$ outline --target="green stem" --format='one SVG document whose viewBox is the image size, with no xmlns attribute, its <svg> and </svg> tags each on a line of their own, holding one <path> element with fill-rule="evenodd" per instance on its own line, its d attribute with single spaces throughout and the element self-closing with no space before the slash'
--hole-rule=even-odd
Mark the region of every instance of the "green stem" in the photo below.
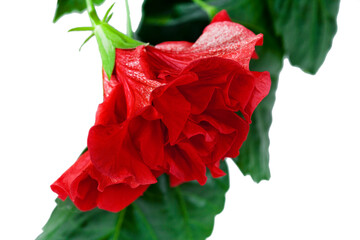
<svg viewBox="0 0 360 240">
<path fill-rule="evenodd" d="M 92 0 L 86 0 L 86 4 L 88 13 L 92 24 L 95 28 L 95 25 L 97 25 L 101 22 L 97 14 Z"/>
<path fill-rule="evenodd" d="M 127 19 L 127 35 L 132 38 L 133 38 L 133 33 L 131 23 L 130 12 L 128 2 L 128 0 L 125 0 L 126 7 Z"/>
</svg>

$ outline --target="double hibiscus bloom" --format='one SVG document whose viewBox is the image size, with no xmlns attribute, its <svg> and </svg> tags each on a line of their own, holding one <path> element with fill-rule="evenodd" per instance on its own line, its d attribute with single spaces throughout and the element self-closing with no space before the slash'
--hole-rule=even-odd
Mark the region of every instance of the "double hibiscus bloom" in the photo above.
<svg viewBox="0 0 360 240">
<path fill-rule="evenodd" d="M 219 177 L 225 174 L 219 167 L 221 160 L 227 157 L 236 157 L 242 144 L 247 136 L 252 113 L 261 100 L 269 93 L 271 80 L 268 72 L 254 72 L 249 70 L 249 61 L 256 56 L 255 45 L 262 45 L 262 34 L 256 35 L 244 27 L 231 21 L 226 12 L 222 10 L 205 29 L 203 33 L 195 43 L 185 42 L 165 42 L 155 46 L 140 46 L 135 49 L 116 49 L 116 66 L 109 81 L 104 73 L 104 101 L 98 108 L 95 125 L 90 129 L 88 139 L 88 149 L 51 187 L 63 200 L 68 196 L 80 210 L 89 210 L 96 207 L 114 212 L 120 211 L 140 196 L 152 184 L 157 183 L 157 177 L 164 173 L 169 176 L 171 185 L 175 186 L 188 181 L 196 180 L 202 185 L 206 183 L 206 167 L 210 170 L 213 177 Z M 242 116 L 235 114 L 240 111 Z"/>
</svg>

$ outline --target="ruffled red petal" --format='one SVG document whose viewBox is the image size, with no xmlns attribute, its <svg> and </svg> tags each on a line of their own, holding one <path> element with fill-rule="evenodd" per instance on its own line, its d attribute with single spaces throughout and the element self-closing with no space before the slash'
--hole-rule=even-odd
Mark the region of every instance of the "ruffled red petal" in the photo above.
<svg viewBox="0 0 360 240">
<path fill-rule="evenodd" d="M 58 194 L 60 199 L 65 200 L 68 196 L 79 209 L 84 211 L 92 209 L 96 207 L 114 212 L 118 212 L 127 206 L 140 196 L 142 195 L 149 185 L 143 185 L 133 188 L 127 184 L 102 174 L 95 169 L 91 162 L 89 153 L 85 152 L 58 180 L 51 185 L 51 189 Z"/>
<path fill-rule="evenodd" d="M 141 46 L 134 49 L 116 49 L 115 70 L 109 81 L 104 73 L 104 101 L 98 108 L 95 125 L 90 129 L 88 139 L 88 151 L 51 186 L 62 200 L 69 196 L 80 209 L 85 210 L 98 207 L 111 211 L 120 211 L 144 192 L 149 185 L 155 183 L 158 176 L 164 173 L 169 174 L 171 186 L 175 186 L 184 182 L 196 180 L 201 184 L 206 183 L 206 167 L 210 170 L 213 177 L 219 177 L 225 174 L 220 168 L 220 161 L 227 157 L 236 157 L 242 144 L 247 136 L 252 113 L 260 102 L 269 92 L 271 83 L 269 74 L 249 71 L 249 60 L 256 55 L 254 46 L 262 44 L 262 34 L 256 35 L 241 25 L 232 22 L 225 11 L 221 11 L 205 29 L 203 33 L 195 43 L 183 42 L 167 42 L 154 46 Z M 240 110 L 242 117 L 236 114 Z"/>
</svg>

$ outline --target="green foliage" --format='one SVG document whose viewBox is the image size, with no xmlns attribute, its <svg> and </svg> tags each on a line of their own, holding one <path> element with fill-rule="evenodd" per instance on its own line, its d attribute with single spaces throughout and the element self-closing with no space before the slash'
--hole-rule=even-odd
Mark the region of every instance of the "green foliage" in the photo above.
<svg viewBox="0 0 360 240">
<path fill-rule="evenodd" d="M 58 21 L 60 18 L 66 14 L 68 14 L 76 12 L 80 13 L 86 10 L 86 0 L 58 0 L 55 14 L 53 21 L 54 22 Z M 93 0 L 93 1 L 95 5 L 99 5 L 101 4 L 106 0 Z"/>
<path fill-rule="evenodd" d="M 194 42 L 201 34 L 206 25 L 210 22 L 209 16 L 213 16 L 219 10 L 226 9 L 233 21 L 240 23 L 255 32 L 264 34 L 264 45 L 256 48 L 260 59 L 251 61 L 250 68 L 254 71 L 270 71 L 272 82 L 270 93 L 259 105 L 253 115 L 249 135 L 240 151 L 240 155 L 234 160 L 244 175 L 249 175 L 257 182 L 270 178 L 269 161 L 269 139 L 268 134 L 272 119 L 272 113 L 278 81 L 284 57 L 289 57 L 291 63 L 306 72 L 315 73 L 323 62 L 331 46 L 332 40 L 336 32 L 336 18 L 339 6 L 339 0 L 208 0 L 145 0 L 143 7 L 143 17 L 135 36 L 140 40 L 154 44 L 166 41 L 187 41 Z M 187 183 L 175 188 L 170 188 L 167 177 L 161 176 L 158 183 L 150 187 L 145 194 L 124 210 L 118 213 L 113 213 L 97 209 L 86 212 L 79 211 L 68 198 L 65 202 L 58 199 L 56 207 L 38 240 L 114 240 L 118 239 L 125 240 L 139 239 L 144 240 L 197 240 L 204 239 L 211 234 L 215 215 L 221 212 L 224 206 L 225 194 L 229 186 L 228 176 L 218 179 L 209 178 L 204 187 L 195 182 Z M 132 48 L 144 44 L 131 38 L 111 27 L 108 23 L 112 15 L 110 7 L 102 21 L 97 16 L 95 10 L 89 14 L 92 21 L 92 27 L 81 27 L 70 31 L 93 31 L 85 43 L 94 35 L 97 39 L 104 69 L 109 78 L 114 68 L 116 48 Z M 58 0 L 54 23 L 66 13 L 81 12 L 86 9 L 85 0 Z M 105 0 L 92 0 L 97 6 Z M 129 24 L 129 33 L 133 32 Z"/>
<path fill-rule="evenodd" d="M 81 50 L 82 46 L 88 42 L 95 35 L 98 44 L 99 50 L 101 56 L 103 67 L 109 79 L 110 79 L 114 68 L 115 62 L 116 48 L 125 49 L 135 48 L 141 45 L 146 45 L 146 44 L 133 39 L 133 38 L 122 33 L 117 30 L 107 23 L 112 18 L 112 13 L 110 13 L 114 5 L 113 3 L 106 13 L 102 20 L 100 20 L 93 5 L 89 7 L 89 16 L 93 27 L 80 27 L 74 28 L 69 30 L 69 32 L 78 31 L 92 31 L 91 35 L 84 41 L 79 50 Z"/>
<path fill-rule="evenodd" d="M 272 25 L 272 17 L 269 11 L 269 6 L 262 0 L 235 0 L 229 1 L 224 5 L 216 5 L 220 8 L 226 8 L 233 21 L 240 23 L 256 33 L 264 33 L 264 42 L 263 46 L 257 48 L 257 52 L 259 56 L 259 60 L 252 60 L 250 68 L 255 71 L 270 71 L 272 83 L 269 95 L 259 104 L 252 117 L 249 134 L 241 149 L 238 157 L 233 159 L 244 175 L 250 175 L 255 182 L 259 182 L 270 178 L 269 160 L 269 145 L 270 143 L 268 134 L 272 120 L 272 110 L 275 100 L 275 96 L 279 74 L 282 68 L 284 52 L 282 47 L 281 40 L 276 36 L 274 28 Z"/>
<path fill-rule="evenodd" d="M 183 184 L 178 187 L 174 188 L 169 187 L 168 178 L 164 175 L 158 178 L 158 183 L 152 186 L 137 200 L 127 208 L 118 213 L 113 213 L 99 209 L 83 212 L 77 209 L 68 198 L 66 201 L 56 200 L 57 206 L 53 212 L 49 220 L 43 229 L 43 233 L 36 240 L 132 240 L 136 239 L 147 240 L 205 240 L 212 232 L 214 221 L 214 217 L 223 210 L 225 199 L 225 194 L 229 187 L 229 181 L 228 176 L 216 179 L 209 176 L 207 183 L 202 187 L 196 182 L 191 182 Z M 222 166 L 225 172 L 227 172 L 227 168 L 224 162 Z"/>
<path fill-rule="evenodd" d="M 164 41 L 186 40 L 191 42 L 195 41 L 205 27 L 209 22 L 209 18 L 206 12 L 201 9 L 201 7 L 191 1 L 177 0 L 167 1 L 169 0 L 146 0 L 143 5 L 143 16 L 136 34 L 137 38 L 144 40 L 153 44 L 157 44 Z"/>
<path fill-rule="evenodd" d="M 219 10 L 226 9 L 233 21 L 240 23 L 255 32 L 264 34 L 264 46 L 256 48 L 260 59 L 251 61 L 251 69 L 257 71 L 267 71 L 271 72 L 272 84 L 270 94 L 260 103 L 253 116 L 249 134 L 247 139 L 240 150 L 240 155 L 234 160 L 244 175 L 250 175 L 257 182 L 270 178 L 269 161 L 269 139 L 268 134 L 272 119 L 271 113 L 274 103 L 279 74 L 281 70 L 284 57 L 289 56 L 291 63 L 302 68 L 305 72 L 315 73 L 323 62 L 331 45 L 332 39 L 336 31 L 336 18 L 339 0 L 330 1 L 322 0 L 317 1 L 309 0 L 222 0 L 203 0 L 202 2 L 215 7 Z M 161 0 L 145 0 L 143 8 L 143 17 L 137 33 L 138 38 L 153 44 L 171 40 L 183 40 L 193 42 L 200 36 L 205 26 L 210 22 L 207 14 L 201 7 L 189 0 L 177 0 L 173 1 Z M 157 32 L 156 36 L 153 32 Z"/>
<path fill-rule="evenodd" d="M 298 66 L 304 71 L 313 74 L 315 74 L 324 61 L 328 51 L 331 47 L 333 38 L 337 30 L 336 19 L 339 7 L 340 0 L 295 0 L 270 0 L 272 8 L 271 8 L 274 19 L 274 24 L 276 31 L 281 37 L 283 41 L 286 53 L 289 58 L 292 65 Z"/>
</svg>

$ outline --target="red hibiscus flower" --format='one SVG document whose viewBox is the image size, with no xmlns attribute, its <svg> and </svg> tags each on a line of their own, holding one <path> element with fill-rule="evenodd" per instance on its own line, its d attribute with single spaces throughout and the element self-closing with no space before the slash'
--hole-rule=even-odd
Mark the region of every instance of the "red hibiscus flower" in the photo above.
<svg viewBox="0 0 360 240">
<path fill-rule="evenodd" d="M 262 45 L 262 34 L 256 35 L 244 27 L 231 21 L 226 12 L 222 10 L 214 19 L 195 43 L 183 42 L 165 42 L 155 46 L 142 46 L 130 50 L 116 49 L 116 66 L 109 81 L 104 73 L 104 101 L 98 108 L 95 125 L 90 129 L 88 140 L 88 151 L 79 158 L 77 162 L 52 185 L 52 189 L 64 200 L 68 195 L 79 209 L 86 210 L 96 207 L 115 212 L 121 210 L 142 194 L 150 184 L 156 183 L 158 176 L 165 173 L 169 175 L 171 185 L 175 186 L 187 181 L 196 180 L 201 184 L 206 184 L 206 167 L 214 177 L 224 176 L 224 172 L 219 168 L 220 161 L 227 157 L 236 157 L 248 133 L 252 113 L 261 100 L 269 93 L 271 80 L 268 72 L 254 72 L 249 70 L 250 59 L 255 56 L 255 45 Z"/>
</svg>

